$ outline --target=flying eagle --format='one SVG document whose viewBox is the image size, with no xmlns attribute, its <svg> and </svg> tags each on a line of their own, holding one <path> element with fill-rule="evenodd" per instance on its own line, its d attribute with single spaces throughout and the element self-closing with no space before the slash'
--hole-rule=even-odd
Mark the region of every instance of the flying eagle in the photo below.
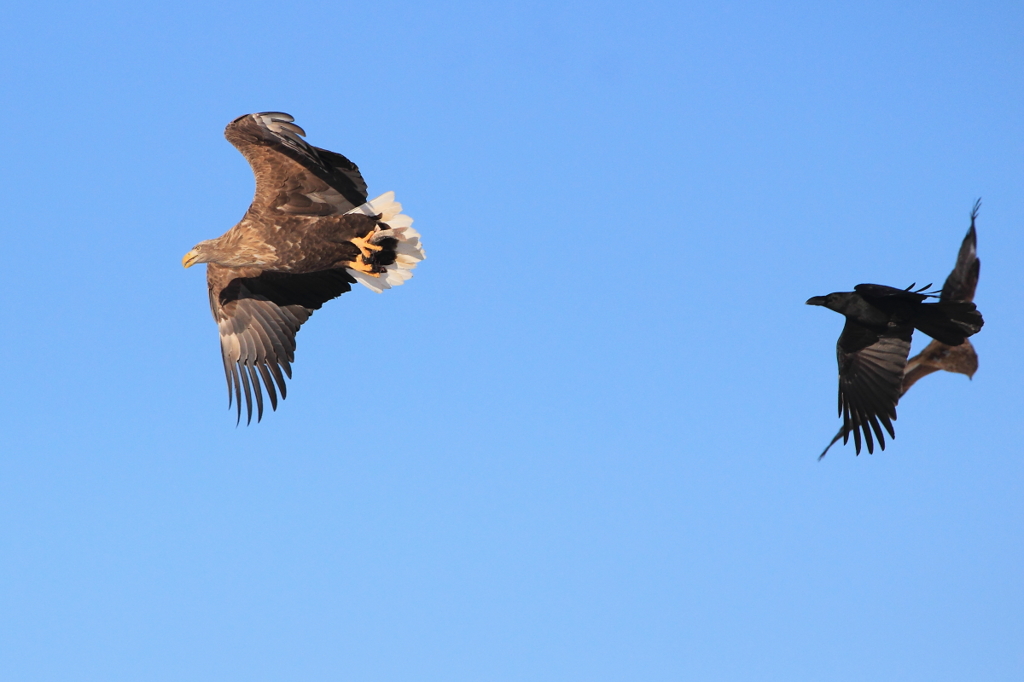
<svg viewBox="0 0 1024 682">
<path fill-rule="evenodd" d="M 869 391 L 865 377 L 860 378 L 863 385 L 860 395 L 865 396 L 873 392 L 876 401 L 885 396 L 880 403 L 888 407 L 883 414 L 878 415 L 892 438 L 895 434 L 887 417 L 896 418 L 895 406 L 912 385 L 921 378 L 939 370 L 961 373 L 972 377 L 978 366 L 978 359 L 972 344 L 966 337 L 978 331 L 983 323 L 980 313 L 976 313 L 977 330 L 965 335 L 960 343 L 950 343 L 934 338 L 922 352 L 907 361 L 906 356 L 909 352 L 909 345 L 901 357 L 905 362 L 898 392 L 892 401 L 895 369 L 899 359 L 894 355 L 884 356 L 891 361 L 887 372 L 880 366 L 871 367 L 874 381 Z M 961 245 L 954 269 L 947 278 L 939 295 L 939 304 L 968 303 L 973 311 L 973 300 L 980 273 L 980 262 L 977 256 L 977 241 L 975 223 L 980 207 L 980 198 L 972 209 L 970 227 Z M 845 327 L 837 348 L 840 367 L 840 412 L 844 414 L 844 424 L 819 457 L 819 461 L 841 437 L 846 444 L 852 429 L 858 455 L 860 450 L 860 441 L 855 418 L 851 418 L 849 410 L 844 412 L 844 337 L 847 333 Z M 881 448 L 885 448 L 884 440 L 874 417 L 868 417 L 869 421 L 878 437 Z M 873 349 L 878 350 L 883 347 L 880 343 L 862 350 L 860 356 L 865 360 L 872 357 Z M 860 425 L 865 435 L 869 453 L 872 452 L 871 434 L 861 420 Z M 846 386 L 852 378 L 859 375 L 853 369 L 853 365 L 848 365 Z M 809 299 L 808 304 L 825 305 L 821 301 L 825 296 Z M 846 356 L 846 363 L 852 363 L 851 356 Z M 847 329 L 851 325 L 848 316 Z"/>
<path fill-rule="evenodd" d="M 289 114 L 268 111 L 239 117 L 226 126 L 225 136 L 249 162 L 256 179 L 255 197 L 241 221 L 220 237 L 200 242 L 183 257 L 183 267 L 206 262 L 210 306 L 219 331 L 230 406 L 233 398 L 239 422 L 244 393 L 247 423 L 251 423 L 253 396 L 257 407 L 257 420 L 262 419 L 264 388 L 275 411 L 278 390 L 282 399 L 286 397 L 285 375 L 290 379 L 297 330 L 322 304 L 347 292 L 355 281 L 378 293 L 405 282 L 425 255 L 416 232 L 391 191 L 367 202 L 367 187 L 356 165 L 342 155 L 310 145 L 302 139 L 306 135 Z"/>
</svg>

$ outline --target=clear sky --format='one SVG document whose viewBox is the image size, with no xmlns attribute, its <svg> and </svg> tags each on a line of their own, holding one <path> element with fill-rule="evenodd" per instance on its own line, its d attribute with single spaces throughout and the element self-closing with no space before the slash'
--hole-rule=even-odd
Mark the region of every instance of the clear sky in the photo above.
<svg viewBox="0 0 1024 682">
<path fill-rule="evenodd" d="M 0 23 L 0 88 L 4 109 L 0 351 L 5 359 L 0 418 L 0 678 L 6 681 L 499 680 L 987 680 L 1024 680 L 1024 360 L 1024 194 L 1024 7 L 1019 2 L 713 3 L 636 2 L 398 3 L 64 3 L 15 1 Z M 292 113 L 313 144 L 344 153 L 361 166 L 372 196 L 393 189 L 422 233 L 428 256 L 408 285 L 377 295 L 360 288 L 324 306 L 301 331 L 289 398 L 257 426 L 234 426 L 201 267 L 182 270 L 181 255 L 232 226 L 247 208 L 254 184 L 246 162 L 221 136 L 236 115 L 272 109 Z M 804 300 L 861 283 L 942 284 L 980 196 L 978 303 L 988 324 L 974 340 L 982 363 L 974 379 L 948 374 L 926 377 L 900 403 L 896 441 L 872 456 L 836 446 L 820 464 L 816 457 L 837 428 L 835 343 L 843 318 Z"/>
</svg>

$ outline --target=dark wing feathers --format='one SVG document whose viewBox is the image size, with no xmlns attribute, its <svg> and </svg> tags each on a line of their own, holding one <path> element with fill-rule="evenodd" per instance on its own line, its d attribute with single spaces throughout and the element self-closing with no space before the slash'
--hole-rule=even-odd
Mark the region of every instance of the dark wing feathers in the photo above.
<svg viewBox="0 0 1024 682">
<path fill-rule="evenodd" d="M 343 268 L 303 274 L 292 274 L 246 269 L 226 268 L 209 263 L 207 271 L 211 308 L 219 329 L 230 404 L 234 400 L 239 421 L 244 397 L 247 423 L 251 422 L 253 402 L 256 406 L 258 422 L 263 416 L 265 390 L 272 409 L 276 409 L 279 392 L 281 400 L 286 397 L 285 375 L 291 379 L 291 364 L 294 360 L 295 337 L 299 328 L 324 303 L 348 291 L 355 280 Z"/>
<path fill-rule="evenodd" d="M 980 199 L 972 211 L 970 227 L 960 247 L 955 267 L 944 283 L 940 297 L 940 301 L 962 301 L 969 302 L 973 301 L 980 272 L 980 262 L 977 256 L 977 239 L 975 227 L 975 222 L 980 204 Z"/>
<path fill-rule="evenodd" d="M 855 291 L 867 300 L 892 298 L 915 302 L 921 302 L 929 298 L 925 294 L 898 288 L 875 284 L 859 284 L 854 287 Z"/>
<path fill-rule="evenodd" d="M 356 206 L 366 202 L 367 196 L 367 185 L 355 163 L 351 162 L 348 158 L 338 153 L 317 147 L 312 147 L 326 163 L 326 167 L 329 171 L 329 177 L 324 178 L 330 185 L 347 197 L 350 195 L 338 187 L 346 180 L 350 183 L 352 200 L 357 200 Z"/>
<path fill-rule="evenodd" d="M 837 345 L 837 358 L 839 366 L 839 410 L 843 417 L 842 442 L 847 443 L 851 432 L 854 438 L 856 451 L 860 453 L 862 436 L 869 453 L 873 453 L 875 437 L 881 449 L 886 448 L 882 428 L 894 438 L 893 421 L 896 417 L 896 406 L 899 399 L 903 373 L 911 343 L 912 328 L 893 327 L 881 334 L 848 319 Z"/>
<path fill-rule="evenodd" d="M 305 134 L 290 115 L 279 112 L 266 112 L 242 116 L 226 126 L 225 137 L 248 159 L 258 183 L 252 207 L 257 211 L 272 209 L 295 215 L 326 215 L 345 212 L 366 202 L 367 186 L 355 164 L 342 155 L 309 145 L 302 138 Z"/>
</svg>

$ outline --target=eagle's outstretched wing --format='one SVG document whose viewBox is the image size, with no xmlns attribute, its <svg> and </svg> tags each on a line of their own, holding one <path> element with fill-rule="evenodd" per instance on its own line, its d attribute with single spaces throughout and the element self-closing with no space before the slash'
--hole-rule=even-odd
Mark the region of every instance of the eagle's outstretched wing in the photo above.
<svg viewBox="0 0 1024 682">
<path fill-rule="evenodd" d="M 971 224 L 959 250 L 955 267 L 946 280 L 941 291 L 940 301 L 973 301 L 980 273 L 980 262 L 977 256 L 977 239 L 975 223 L 980 207 L 980 198 L 974 206 L 971 215 Z"/>
<path fill-rule="evenodd" d="M 248 160 L 256 178 L 256 190 L 250 212 L 262 216 L 268 211 L 278 211 L 290 215 L 320 216 L 344 213 L 364 203 L 367 198 L 367 186 L 355 164 L 342 155 L 309 145 L 302 138 L 305 134 L 302 128 L 293 123 L 293 116 L 280 112 L 265 112 L 240 116 L 225 128 L 225 136 Z"/>
<path fill-rule="evenodd" d="M 247 423 L 251 422 L 253 397 L 257 407 L 257 421 L 262 418 L 263 408 L 262 382 L 274 410 L 277 406 L 277 390 L 283 399 L 286 395 L 285 375 L 291 379 L 291 363 L 294 359 L 296 333 L 303 323 L 326 302 L 350 290 L 355 279 L 343 268 L 300 274 L 264 272 L 254 268 L 228 268 L 208 263 L 207 274 L 211 309 L 218 327 L 229 396 L 229 407 L 234 398 L 239 421 L 244 396 L 247 415 Z"/>
</svg>

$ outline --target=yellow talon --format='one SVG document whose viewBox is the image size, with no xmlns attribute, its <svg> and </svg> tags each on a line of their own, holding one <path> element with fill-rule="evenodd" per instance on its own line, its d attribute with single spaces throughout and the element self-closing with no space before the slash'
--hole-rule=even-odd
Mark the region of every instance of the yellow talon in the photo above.
<svg viewBox="0 0 1024 682">
<path fill-rule="evenodd" d="M 376 234 L 376 230 L 373 230 L 364 237 L 357 237 L 350 240 L 360 251 L 364 258 L 368 258 L 375 252 L 382 250 L 383 247 L 371 243 L 370 240 Z"/>
<path fill-rule="evenodd" d="M 375 236 L 377 230 L 373 230 L 365 236 L 353 238 L 348 240 L 360 250 L 362 256 L 357 256 L 355 260 L 349 263 L 350 268 L 374 277 L 380 277 L 380 273 L 374 272 L 372 264 L 368 262 L 374 252 L 381 251 L 383 247 L 371 243 L 371 239 Z"/>
<path fill-rule="evenodd" d="M 347 263 L 347 267 L 374 277 L 380 277 L 380 273 L 373 271 L 373 266 L 361 258 L 357 258 L 358 260 Z"/>
</svg>

